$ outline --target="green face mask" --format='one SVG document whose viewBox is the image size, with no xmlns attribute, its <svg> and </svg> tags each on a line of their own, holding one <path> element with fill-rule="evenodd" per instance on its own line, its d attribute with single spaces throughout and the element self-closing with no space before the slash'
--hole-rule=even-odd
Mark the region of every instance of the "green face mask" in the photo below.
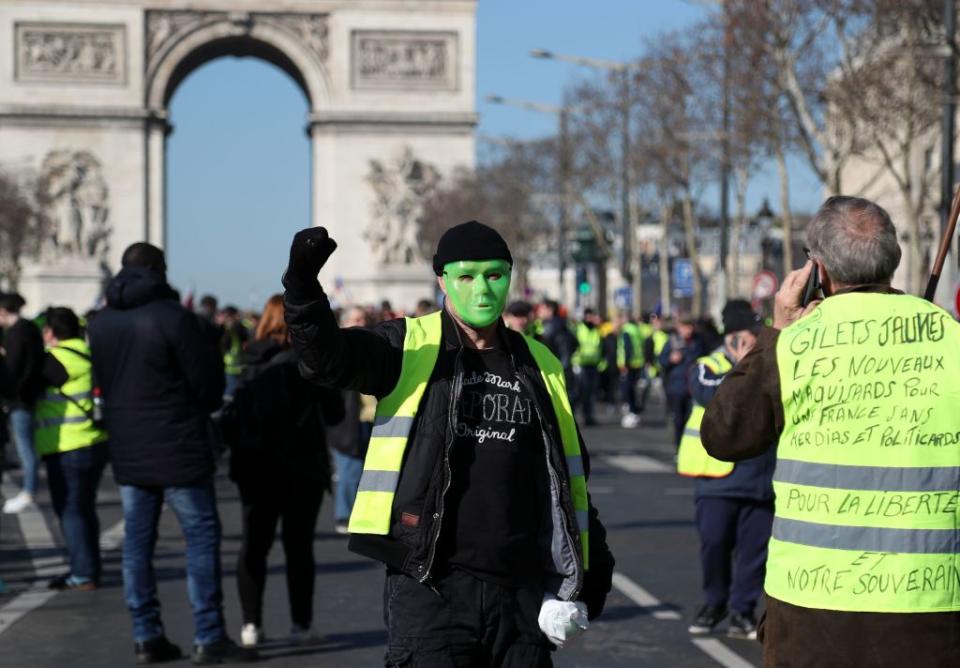
<svg viewBox="0 0 960 668">
<path fill-rule="evenodd" d="M 511 279 L 511 265 L 503 260 L 451 262 L 445 265 L 443 273 L 447 294 L 457 314 L 466 324 L 476 328 L 484 328 L 496 322 L 504 310 Z"/>
</svg>

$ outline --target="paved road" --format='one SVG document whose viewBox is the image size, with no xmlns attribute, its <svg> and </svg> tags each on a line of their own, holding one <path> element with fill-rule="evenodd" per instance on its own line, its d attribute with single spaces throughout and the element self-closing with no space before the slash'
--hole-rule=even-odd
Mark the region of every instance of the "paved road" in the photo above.
<svg viewBox="0 0 960 668">
<path fill-rule="evenodd" d="M 557 668 L 714 667 L 743 668 L 760 664 L 760 649 L 755 642 L 726 639 L 722 634 L 696 643 L 685 633 L 689 619 L 699 602 L 698 544 L 693 522 L 692 483 L 672 473 L 672 451 L 661 419 L 634 431 L 606 425 L 584 431 L 594 465 L 590 491 L 608 529 L 610 545 L 617 559 L 616 587 L 609 597 L 604 617 L 574 646 L 555 654 Z M 123 666 L 132 664 L 130 623 L 123 603 L 118 551 L 121 515 L 118 494 L 111 480 L 104 480 L 100 503 L 105 552 L 105 585 L 95 592 L 49 594 L 42 587 L 51 574 L 61 572 L 60 536 L 45 495 L 38 512 L 0 518 L 0 575 L 11 589 L 0 597 L 0 664 L 7 666 Z M 371 667 L 381 665 L 385 637 L 381 612 L 382 570 L 377 564 L 346 551 L 344 540 L 333 533 L 330 504 L 325 503 L 316 537 L 317 569 L 316 617 L 327 638 L 323 644 L 309 648 L 291 647 L 283 640 L 290 623 L 284 593 L 282 549 L 277 545 L 272 555 L 266 602 L 265 629 L 270 639 L 263 653 L 271 666 Z M 173 514 L 164 512 L 155 561 L 168 636 L 187 649 L 193 635 L 183 568 L 182 543 Z M 220 479 L 220 505 L 224 528 L 223 557 L 226 613 L 231 634 L 238 637 L 240 621 L 234 567 L 239 545 L 240 500 L 228 480 Z M 6 478 L 3 490 L 8 494 L 12 482 Z"/>
</svg>

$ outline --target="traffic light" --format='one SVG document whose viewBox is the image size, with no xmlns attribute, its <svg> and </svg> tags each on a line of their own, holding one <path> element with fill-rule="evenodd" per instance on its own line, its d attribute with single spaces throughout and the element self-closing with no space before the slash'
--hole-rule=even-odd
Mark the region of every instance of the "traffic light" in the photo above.
<svg viewBox="0 0 960 668">
<path fill-rule="evenodd" d="M 591 291 L 592 287 L 588 279 L 587 267 L 582 265 L 577 267 L 576 272 L 576 280 L 578 293 L 582 295 L 588 295 Z"/>
</svg>

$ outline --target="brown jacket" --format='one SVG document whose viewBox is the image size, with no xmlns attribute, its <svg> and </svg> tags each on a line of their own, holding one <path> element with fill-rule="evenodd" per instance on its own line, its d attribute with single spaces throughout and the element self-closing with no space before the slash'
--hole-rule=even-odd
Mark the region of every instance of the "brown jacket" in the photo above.
<svg viewBox="0 0 960 668">
<path fill-rule="evenodd" d="M 852 613 L 799 607 L 767 596 L 765 614 L 760 625 L 760 638 L 764 645 L 764 667 L 769 668 L 936 668 L 960 667 L 960 612 L 940 613 Z M 776 351 L 779 330 L 764 327 L 755 347 L 726 377 L 708 407 L 701 426 L 702 442 L 711 455 L 723 460 L 738 461 L 760 455 L 779 439 L 784 423 Z M 866 286 L 856 291 L 898 293 L 887 286 Z"/>
</svg>

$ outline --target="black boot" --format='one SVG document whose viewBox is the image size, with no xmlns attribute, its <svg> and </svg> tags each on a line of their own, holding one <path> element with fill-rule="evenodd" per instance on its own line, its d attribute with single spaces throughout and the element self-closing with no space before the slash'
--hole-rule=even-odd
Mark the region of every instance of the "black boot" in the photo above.
<svg viewBox="0 0 960 668">
<path fill-rule="evenodd" d="M 192 662 L 197 665 L 209 665 L 256 662 L 260 657 L 255 649 L 242 648 L 226 636 L 220 640 L 204 645 L 195 645 L 192 657 Z"/>
<path fill-rule="evenodd" d="M 177 660 L 182 658 L 182 651 L 178 646 L 172 643 L 164 636 L 159 637 L 143 642 L 139 642 L 135 644 L 135 649 L 136 659 L 138 664 L 151 664 Z"/>
</svg>

